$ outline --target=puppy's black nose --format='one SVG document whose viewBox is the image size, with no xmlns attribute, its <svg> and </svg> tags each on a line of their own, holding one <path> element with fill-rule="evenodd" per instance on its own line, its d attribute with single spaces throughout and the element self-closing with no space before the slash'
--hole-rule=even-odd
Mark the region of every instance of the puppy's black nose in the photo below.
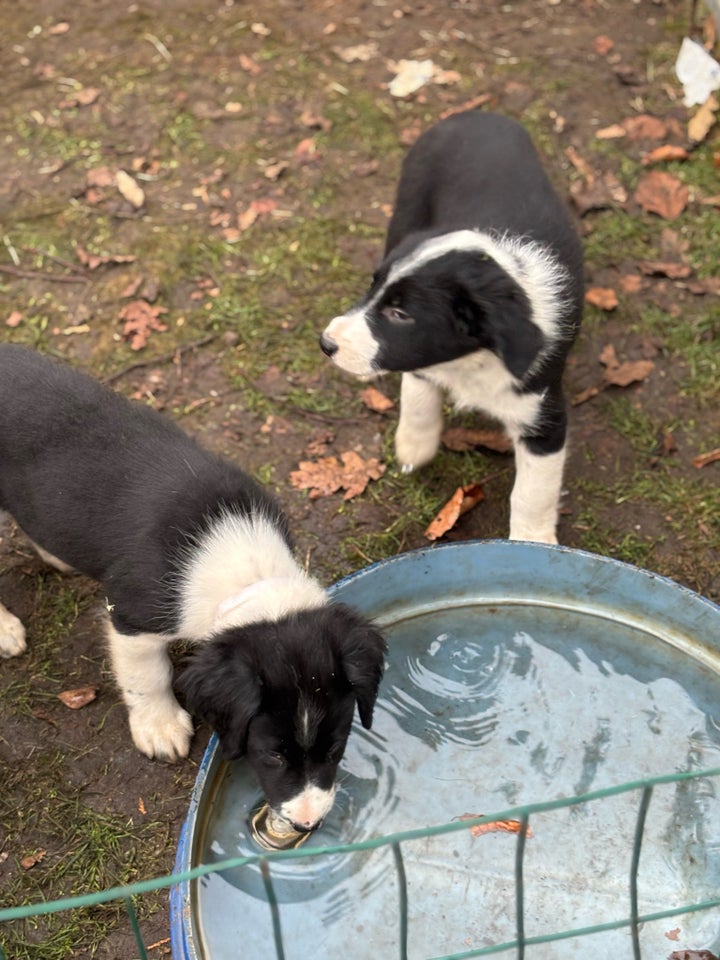
<svg viewBox="0 0 720 960">
<path fill-rule="evenodd" d="M 338 345 L 334 340 L 323 333 L 320 337 L 319 341 L 320 347 L 324 354 L 328 357 L 332 357 L 338 350 Z"/>
<path fill-rule="evenodd" d="M 305 823 L 293 822 L 292 825 L 294 830 L 299 833 L 305 833 L 314 832 L 322 826 L 323 821 L 320 820 L 312 824 L 308 821 L 304 822 Z"/>
</svg>

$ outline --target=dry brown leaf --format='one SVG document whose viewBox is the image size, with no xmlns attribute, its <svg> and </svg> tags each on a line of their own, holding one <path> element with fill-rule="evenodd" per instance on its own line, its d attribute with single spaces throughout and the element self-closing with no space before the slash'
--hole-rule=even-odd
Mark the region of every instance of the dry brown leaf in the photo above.
<svg viewBox="0 0 720 960">
<path fill-rule="evenodd" d="M 360 396 L 365 406 L 372 411 L 380 413 L 384 413 L 391 409 L 395 406 L 394 402 L 375 387 L 370 386 L 361 391 Z"/>
<path fill-rule="evenodd" d="M 638 265 L 640 270 L 646 275 L 651 276 L 663 276 L 672 279 L 681 279 L 689 277 L 692 273 L 692 267 L 688 264 L 675 262 L 655 261 L 640 261 Z"/>
<path fill-rule="evenodd" d="M 601 56 L 605 56 L 614 48 L 614 41 L 609 37 L 605 35 L 597 35 L 593 42 L 593 46 L 596 53 Z"/>
<path fill-rule="evenodd" d="M 66 707 L 75 710 L 80 709 L 97 698 L 97 686 L 88 685 L 84 687 L 67 690 L 62 692 L 57 695 Z"/>
<path fill-rule="evenodd" d="M 671 930 L 665 932 L 665 937 L 668 939 L 674 941 L 678 941 L 681 933 L 681 928 L 678 927 Z"/>
<path fill-rule="evenodd" d="M 676 219 L 687 205 L 689 194 L 688 187 L 673 175 L 663 171 L 651 171 L 640 178 L 635 194 L 635 201 L 645 210 L 671 220 Z"/>
<path fill-rule="evenodd" d="M 628 200 L 627 191 L 615 175 L 610 172 L 604 172 L 602 176 L 591 179 L 576 180 L 571 183 L 570 188 L 571 197 L 578 211 L 581 216 L 592 210 L 605 209 L 617 205 L 623 206 Z"/>
<path fill-rule="evenodd" d="M 587 290 L 585 294 L 585 301 L 589 304 L 605 311 L 612 311 L 617 307 L 619 302 L 616 292 L 611 288 L 594 287 Z"/>
<path fill-rule="evenodd" d="M 691 141 L 696 144 L 704 141 L 710 131 L 716 122 L 718 109 L 720 105 L 715 94 L 711 94 L 688 122 L 688 136 Z"/>
<path fill-rule="evenodd" d="M 335 441 L 335 434 L 330 431 L 321 431 L 313 436 L 306 446 L 304 452 L 309 457 L 316 457 L 321 456 L 326 453 L 330 446 Z"/>
<path fill-rule="evenodd" d="M 684 147 L 677 145 L 665 144 L 655 148 L 643 156 L 642 161 L 643 165 L 650 165 L 656 163 L 675 161 L 683 161 L 689 158 L 689 153 Z"/>
<path fill-rule="evenodd" d="M 301 114 L 299 119 L 302 126 L 312 129 L 318 129 L 327 132 L 332 128 L 332 122 L 323 116 L 315 113 L 311 109 L 306 109 Z"/>
<path fill-rule="evenodd" d="M 317 147 L 313 137 L 308 137 L 301 141 L 294 150 L 293 157 L 295 161 L 301 164 L 309 163 L 318 158 Z"/>
<path fill-rule="evenodd" d="M 578 152 L 571 144 L 566 148 L 565 153 L 571 163 L 582 177 L 591 185 L 596 179 L 595 173 L 589 164 Z"/>
<path fill-rule="evenodd" d="M 454 526 L 458 519 L 484 498 L 484 493 L 481 485 L 476 483 L 457 488 L 450 500 L 443 506 L 435 518 L 428 526 L 424 532 L 424 536 L 430 540 L 438 539 Z"/>
<path fill-rule="evenodd" d="M 470 832 L 473 837 L 477 837 L 492 832 L 508 832 L 517 834 L 521 833 L 522 825 L 521 821 L 506 819 L 502 819 L 474 825 L 470 828 Z M 483 816 L 483 814 L 477 814 L 465 813 L 456 818 L 459 820 L 468 820 Z M 533 837 L 532 831 L 528 824 L 525 830 L 525 837 Z"/>
<path fill-rule="evenodd" d="M 585 402 L 595 396 L 598 395 L 603 388 L 602 384 L 601 386 L 592 386 L 585 389 L 574 395 L 571 400 L 571 406 L 577 406 Z"/>
<path fill-rule="evenodd" d="M 114 170 L 108 167 L 104 166 L 88 170 L 86 176 L 86 183 L 88 187 L 109 187 L 116 185 L 116 175 Z"/>
<path fill-rule="evenodd" d="M 142 298 L 130 302 L 120 311 L 119 319 L 124 321 L 123 336 L 130 341 L 130 348 L 136 351 L 145 347 L 152 331 L 164 332 L 168 327 L 159 320 L 160 315 L 167 313 L 167 308 L 160 306 L 152 305 Z"/>
<path fill-rule="evenodd" d="M 75 250 L 77 256 L 81 263 L 90 270 L 94 270 L 103 265 L 108 265 L 123 264 L 135 262 L 136 258 L 134 255 L 101 255 L 91 253 L 78 243 L 75 248 Z"/>
<path fill-rule="evenodd" d="M 340 455 L 340 461 L 335 457 L 326 457 L 319 461 L 300 461 L 299 469 L 290 473 L 290 482 L 296 489 L 309 489 L 309 498 L 314 499 L 329 496 L 341 489 L 345 490 L 344 499 L 348 500 L 364 492 L 371 479 L 380 479 L 386 468 L 376 457 L 365 460 L 354 451 L 346 451 Z"/>
<path fill-rule="evenodd" d="M 245 54 L 240 54 L 239 59 L 239 64 L 241 69 L 252 76 L 256 76 L 261 73 L 262 69 L 260 65 L 251 57 Z"/>
<path fill-rule="evenodd" d="M 693 465 L 698 468 L 702 468 L 713 462 L 720 460 L 720 447 L 719 447 L 693 458 Z"/>
<path fill-rule="evenodd" d="M 618 139 L 626 136 L 627 134 L 625 127 L 620 124 L 613 124 L 609 126 L 598 130 L 595 135 L 597 139 Z"/>
<path fill-rule="evenodd" d="M 377 42 L 371 41 L 366 43 L 345 47 L 334 47 L 332 48 L 336 55 L 345 63 L 363 62 L 367 62 L 379 55 L 379 48 Z"/>
<path fill-rule="evenodd" d="M 620 286 L 624 293 L 630 294 L 639 292 L 643 287 L 643 278 L 637 274 L 628 274 L 621 277 L 619 281 Z"/>
<path fill-rule="evenodd" d="M 20 860 L 20 864 L 23 869 L 28 870 L 30 869 L 45 858 L 47 851 L 45 850 L 41 850 L 25 856 Z"/>
<path fill-rule="evenodd" d="M 289 162 L 285 161 L 280 161 L 266 164 L 263 170 L 264 177 L 272 181 L 278 180 L 279 178 L 289 166 Z"/>
<path fill-rule="evenodd" d="M 650 360 L 638 360 L 636 361 L 626 361 L 615 366 L 607 367 L 604 374 L 605 380 L 612 385 L 625 387 L 632 383 L 645 380 L 655 366 L 654 362 Z"/>
<path fill-rule="evenodd" d="M 118 170 L 116 174 L 116 182 L 117 188 L 122 197 L 132 205 L 135 209 L 139 209 L 145 204 L 145 195 L 143 190 L 135 180 L 124 170 Z"/>
<path fill-rule="evenodd" d="M 621 123 L 627 134 L 631 140 L 641 140 L 645 139 L 658 140 L 663 139 L 667 134 L 667 126 L 665 122 L 655 117 L 646 114 L 642 114 L 633 117 L 625 118 Z"/>
<path fill-rule="evenodd" d="M 142 797 L 138 797 L 138 810 L 140 814 L 145 815 L 147 814 L 147 809 L 144 801 Z"/>
<path fill-rule="evenodd" d="M 512 442 L 509 436 L 501 430 L 483 430 L 458 427 L 446 429 L 442 436 L 442 442 L 450 450 L 461 452 L 472 450 L 478 447 L 482 447 L 496 452 L 507 453 L 512 450 Z"/>
<path fill-rule="evenodd" d="M 238 215 L 238 230 L 245 231 L 257 221 L 260 216 L 272 212 L 277 206 L 277 201 L 270 198 L 266 198 L 252 201 L 248 207 Z"/>
<path fill-rule="evenodd" d="M 22 321 L 24 315 L 19 311 L 13 309 L 4 322 L 7 327 L 14 328 L 18 327 Z"/>
</svg>

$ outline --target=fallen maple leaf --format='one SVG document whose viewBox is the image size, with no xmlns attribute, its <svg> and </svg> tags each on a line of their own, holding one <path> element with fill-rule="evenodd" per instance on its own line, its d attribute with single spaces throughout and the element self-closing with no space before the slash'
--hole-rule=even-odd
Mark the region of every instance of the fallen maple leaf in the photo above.
<svg viewBox="0 0 720 960">
<path fill-rule="evenodd" d="M 441 509 L 435 518 L 428 526 L 424 532 L 424 536 L 430 540 L 438 539 L 454 526 L 460 516 L 467 512 L 484 498 L 484 493 L 481 485 L 476 483 L 458 487 L 451 498 Z"/>
<path fill-rule="evenodd" d="M 666 219 L 672 220 L 677 218 L 687 205 L 689 194 L 688 187 L 681 182 L 678 178 L 664 171 L 652 171 L 642 176 L 635 192 L 635 200 L 645 211 L 654 213 Z"/>
<path fill-rule="evenodd" d="M 490 832 L 507 832 L 519 834 L 522 829 L 522 824 L 520 821 L 508 819 L 502 819 L 474 825 L 470 828 L 470 832 L 473 837 L 477 837 Z M 483 814 L 478 814 L 464 813 L 455 819 L 462 820 L 468 820 L 483 816 Z M 525 836 L 530 837 L 534 836 L 529 825 L 525 829 Z"/>
<path fill-rule="evenodd" d="M 167 312 L 167 308 L 160 306 L 154 306 L 142 299 L 132 301 L 122 308 L 119 315 L 119 319 L 124 321 L 123 336 L 130 341 L 130 348 L 136 351 L 145 347 L 152 331 L 164 332 L 168 327 L 159 320 L 159 316 Z"/>
<path fill-rule="evenodd" d="M 86 686 L 85 687 L 77 688 L 64 691 L 58 694 L 58 698 L 69 708 L 75 710 L 80 709 L 97 698 L 97 686 Z"/>
<path fill-rule="evenodd" d="M 326 457 L 319 461 L 300 461 L 299 469 L 290 473 L 290 482 L 296 489 L 309 489 L 310 500 L 331 495 L 340 489 L 345 489 L 344 499 L 348 500 L 364 492 L 371 478 L 377 480 L 387 469 L 377 458 L 364 459 L 354 451 L 345 451 L 340 456 L 340 461 L 335 457 Z"/>
<path fill-rule="evenodd" d="M 452 427 L 442 433 L 442 443 L 450 450 L 461 452 L 469 451 L 478 447 L 484 447 L 495 452 L 506 453 L 512 451 L 512 442 L 509 436 L 501 430 L 487 430 L 471 429 L 460 427 Z"/>
<path fill-rule="evenodd" d="M 720 447 L 719 447 L 698 456 L 693 459 L 693 465 L 698 468 L 702 468 L 713 462 L 720 460 Z"/>
<path fill-rule="evenodd" d="M 391 409 L 395 406 L 394 402 L 375 387 L 370 386 L 361 391 L 360 395 L 363 402 L 366 407 L 375 412 L 384 413 Z"/>
<path fill-rule="evenodd" d="M 609 311 L 613 310 L 617 307 L 619 302 L 615 291 L 611 288 L 594 287 L 587 290 L 585 296 L 586 302 L 605 311 Z"/>
</svg>

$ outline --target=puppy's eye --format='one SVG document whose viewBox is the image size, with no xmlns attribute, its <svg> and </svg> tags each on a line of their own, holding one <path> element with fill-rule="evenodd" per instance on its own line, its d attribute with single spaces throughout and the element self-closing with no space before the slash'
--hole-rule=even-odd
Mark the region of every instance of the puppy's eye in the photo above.
<svg viewBox="0 0 720 960">
<path fill-rule="evenodd" d="M 401 324 L 414 323 L 413 318 L 401 308 L 396 306 L 387 306 L 383 308 L 382 313 L 385 318 L 392 323 Z"/>
<path fill-rule="evenodd" d="M 280 766 L 285 764 L 285 759 L 283 755 L 278 752 L 272 751 L 268 751 L 262 754 L 262 759 L 265 764 L 269 766 Z"/>
</svg>

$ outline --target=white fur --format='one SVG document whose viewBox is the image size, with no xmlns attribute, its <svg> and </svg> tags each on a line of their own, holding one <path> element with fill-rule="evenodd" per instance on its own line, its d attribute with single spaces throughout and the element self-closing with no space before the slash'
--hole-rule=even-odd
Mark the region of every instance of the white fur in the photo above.
<svg viewBox="0 0 720 960">
<path fill-rule="evenodd" d="M 337 344 L 337 351 L 332 358 L 333 362 L 343 370 L 361 379 L 366 379 L 375 375 L 379 372 L 374 365 L 374 360 L 378 350 L 378 343 L 371 333 L 366 314 L 366 308 L 357 308 L 331 320 L 324 334 Z"/>
<path fill-rule="evenodd" d="M 556 528 L 566 448 L 551 454 L 537 455 L 528 450 L 523 442 L 515 442 L 516 479 L 511 495 L 510 539 L 552 543 L 557 543 Z"/>
<path fill-rule="evenodd" d="M 130 728 L 134 743 L 141 752 L 150 757 L 173 760 L 187 756 L 193 731 L 192 718 L 178 704 L 172 692 L 172 666 L 165 646 L 171 638 L 155 634 L 121 635 L 108 623 L 109 650 L 114 674 L 127 708 Z"/>
<path fill-rule="evenodd" d="M 326 790 L 309 783 L 299 794 L 281 804 L 279 811 L 280 816 L 292 824 L 305 829 L 313 828 L 322 821 L 332 808 L 336 792 L 335 784 L 331 789 Z"/>
<path fill-rule="evenodd" d="M 0 658 L 8 658 L 20 655 L 27 649 L 24 626 L 21 621 L 5 607 L 0 603 Z"/>
<path fill-rule="evenodd" d="M 221 629 L 261 620 L 277 620 L 291 613 L 324 605 L 328 601 L 324 589 L 299 566 L 274 523 L 264 516 L 242 517 L 226 512 L 187 552 L 179 589 L 181 617 L 179 632 L 185 638 L 198 641 Z"/>
<path fill-rule="evenodd" d="M 203 642 L 220 630 L 263 620 L 277 620 L 293 612 L 324 605 L 327 601 L 325 590 L 300 568 L 273 522 L 264 516 L 240 517 L 227 511 L 186 550 L 185 563 L 179 586 L 181 620 L 176 634 L 120 635 L 111 624 L 108 629 L 110 654 L 116 678 L 128 710 L 130 727 L 134 743 L 140 751 L 151 757 L 174 759 L 187 756 L 193 728 L 191 718 L 178 704 L 172 692 L 172 666 L 166 650 L 168 643 L 179 637 L 196 642 Z"/>
</svg>

